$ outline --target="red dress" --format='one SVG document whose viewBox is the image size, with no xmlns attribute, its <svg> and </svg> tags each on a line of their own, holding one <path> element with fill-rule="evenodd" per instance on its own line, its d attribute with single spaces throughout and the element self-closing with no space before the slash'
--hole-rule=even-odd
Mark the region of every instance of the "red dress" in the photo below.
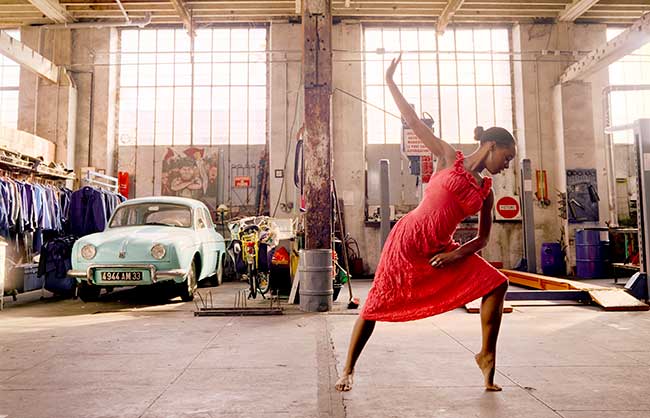
<svg viewBox="0 0 650 418">
<path fill-rule="evenodd" d="M 454 165 L 437 173 L 431 178 L 421 203 L 396 224 L 386 240 L 371 288 L 361 314 L 364 319 L 380 321 L 406 321 L 419 319 L 452 310 L 486 294 L 508 279 L 504 275 L 478 255 L 474 254 L 441 268 L 433 268 L 428 261 L 436 253 L 449 251 L 459 246 L 451 239 L 455 229 L 463 219 L 478 212 L 491 189 L 491 178 L 485 177 L 481 186 L 463 166 L 464 155 L 457 151 Z"/>
</svg>

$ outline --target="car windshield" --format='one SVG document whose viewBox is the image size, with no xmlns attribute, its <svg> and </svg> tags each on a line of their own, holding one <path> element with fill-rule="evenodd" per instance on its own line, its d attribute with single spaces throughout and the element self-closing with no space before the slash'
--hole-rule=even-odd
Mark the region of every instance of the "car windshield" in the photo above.
<svg viewBox="0 0 650 418">
<path fill-rule="evenodd" d="M 128 226 L 147 225 L 157 225 L 188 228 L 192 226 L 190 208 L 182 205 L 163 203 L 142 203 L 125 205 L 117 209 L 113 217 L 109 226 L 111 228 Z"/>
</svg>

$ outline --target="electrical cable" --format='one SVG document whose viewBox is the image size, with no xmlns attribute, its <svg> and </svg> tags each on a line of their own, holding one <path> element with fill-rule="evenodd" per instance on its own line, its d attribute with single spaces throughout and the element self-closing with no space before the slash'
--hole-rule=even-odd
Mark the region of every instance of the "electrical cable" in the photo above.
<svg viewBox="0 0 650 418">
<path fill-rule="evenodd" d="M 340 91 L 340 92 L 350 96 L 374 108 L 383 112 L 400 120 L 402 119 L 402 117 L 395 114 L 375 105 L 353 94 L 339 88 L 335 88 L 334 91 Z"/>
<path fill-rule="evenodd" d="M 300 70 L 300 77 L 297 89 L 295 102 L 294 115 L 289 134 L 285 141 L 285 158 L 283 168 L 283 173 L 284 173 L 273 212 L 272 211 L 271 217 L 275 217 L 280 202 L 287 178 L 286 172 L 289 156 L 289 150 L 292 144 L 293 133 L 298 115 L 299 104 L 300 104 L 304 95 L 300 94 L 304 91 L 303 84 L 303 74 Z"/>
</svg>

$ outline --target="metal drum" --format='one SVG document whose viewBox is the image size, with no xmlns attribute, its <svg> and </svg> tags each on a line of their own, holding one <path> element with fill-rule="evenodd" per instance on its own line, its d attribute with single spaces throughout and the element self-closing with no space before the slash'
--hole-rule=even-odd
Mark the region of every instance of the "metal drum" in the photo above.
<svg viewBox="0 0 650 418">
<path fill-rule="evenodd" d="M 556 243 L 551 242 L 549 243 L 542 243 L 541 250 L 541 261 L 543 274 L 549 276 L 561 276 L 566 274 L 566 266 L 560 242 Z"/>
<path fill-rule="evenodd" d="M 609 261 L 609 244 L 607 228 L 587 228 L 576 231 L 575 239 L 576 249 L 576 275 L 580 278 L 604 278 L 607 274 L 607 268 Z"/>
<path fill-rule="evenodd" d="M 300 299 L 300 310 L 308 312 L 324 312 L 332 310 L 333 299 L 332 258 L 332 251 L 329 249 L 317 249 L 313 250 L 301 250 L 298 270 L 300 277 L 299 291 Z"/>
</svg>

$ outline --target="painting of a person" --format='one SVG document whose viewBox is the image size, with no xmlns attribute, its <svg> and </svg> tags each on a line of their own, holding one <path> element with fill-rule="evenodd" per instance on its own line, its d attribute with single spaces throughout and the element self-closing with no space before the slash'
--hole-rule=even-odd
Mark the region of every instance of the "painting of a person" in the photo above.
<svg viewBox="0 0 650 418">
<path fill-rule="evenodd" d="M 177 196 L 183 197 L 196 198 L 201 197 L 203 185 L 201 178 L 196 171 L 192 160 L 185 159 L 180 162 L 179 176 L 172 181 L 170 187 L 171 191 Z"/>
<path fill-rule="evenodd" d="M 218 170 L 217 166 L 211 165 L 208 170 L 208 178 L 206 190 L 206 196 L 216 197 L 218 192 L 218 186 L 217 182 Z"/>
</svg>

